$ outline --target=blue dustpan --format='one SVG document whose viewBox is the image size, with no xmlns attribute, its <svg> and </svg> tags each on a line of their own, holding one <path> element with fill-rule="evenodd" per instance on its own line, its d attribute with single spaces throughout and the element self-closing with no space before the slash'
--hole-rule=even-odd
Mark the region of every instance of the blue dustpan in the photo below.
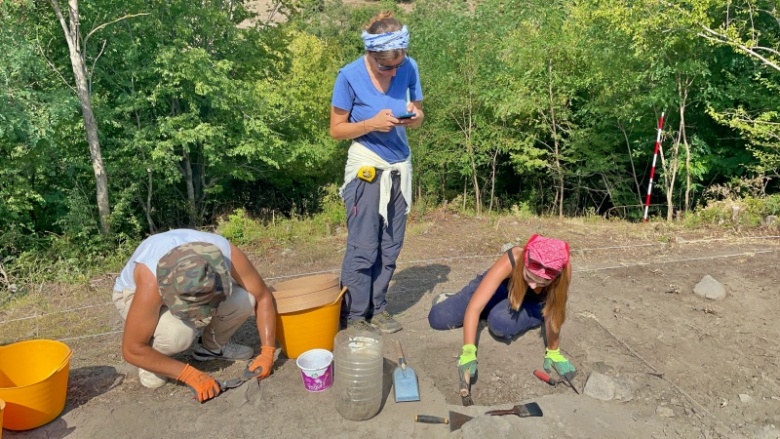
<svg viewBox="0 0 780 439">
<path fill-rule="evenodd" d="M 394 371 L 393 376 L 394 391 L 396 403 L 401 402 L 418 401 L 420 400 L 418 383 L 416 374 L 412 368 L 407 366 L 403 351 L 401 346 L 400 341 L 396 341 L 396 345 L 399 357 L 398 365 Z"/>
</svg>

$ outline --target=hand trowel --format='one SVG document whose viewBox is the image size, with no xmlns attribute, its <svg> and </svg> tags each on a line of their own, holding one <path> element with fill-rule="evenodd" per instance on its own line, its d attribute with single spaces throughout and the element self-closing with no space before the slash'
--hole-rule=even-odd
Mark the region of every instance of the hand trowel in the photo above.
<svg viewBox="0 0 780 439">
<path fill-rule="evenodd" d="M 448 418 L 426 415 L 415 415 L 415 422 L 443 424 L 449 424 L 450 428 L 450 432 L 456 431 L 462 427 L 462 425 L 474 418 L 457 412 L 449 411 L 449 416 Z"/>
</svg>

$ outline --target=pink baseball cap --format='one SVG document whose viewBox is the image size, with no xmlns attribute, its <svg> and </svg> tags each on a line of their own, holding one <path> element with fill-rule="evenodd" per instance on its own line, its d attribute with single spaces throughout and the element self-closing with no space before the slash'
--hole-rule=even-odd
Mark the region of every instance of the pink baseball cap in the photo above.
<svg viewBox="0 0 780 439">
<path fill-rule="evenodd" d="M 570 255 L 569 245 L 564 241 L 556 239 L 544 237 L 535 233 L 527 243 L 524 250 L 524 263 L 526 268 L 533 274 L 546 279 L 553 279 L 558 276 L 569 261 Z"/>
</svg>

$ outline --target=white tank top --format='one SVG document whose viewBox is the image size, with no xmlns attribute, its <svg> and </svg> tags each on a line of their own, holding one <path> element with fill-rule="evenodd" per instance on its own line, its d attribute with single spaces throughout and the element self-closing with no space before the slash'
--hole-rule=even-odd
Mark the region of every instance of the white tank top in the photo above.
<svg viewBox="0 0 780 439">
<path fill-rule="evenodd" d="M 156 278 L 156 270 L 159 259 L 177 246 L 193 242 L 206 242 L 216 245 L 225 257 L 228 269 L 232 268 L 230 245 L 228 240 L 220 235 L 188 229 L 177 229 L 153 235 L 144 240 L 135 251 L 117 278 L 114 287 L 114 291 L 135 290 L 134 272 L 136 264 L 142 264 L 148 267 Z"/>
</svg>

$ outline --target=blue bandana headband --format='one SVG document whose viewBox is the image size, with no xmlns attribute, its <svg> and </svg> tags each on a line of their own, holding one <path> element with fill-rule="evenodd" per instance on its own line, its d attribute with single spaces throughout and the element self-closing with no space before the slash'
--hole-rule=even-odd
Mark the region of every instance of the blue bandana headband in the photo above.
<svg viewBox="0 0 780 439">
<path fill-rule="evenodd" d="M 406 26 L 403 26 L 401 30 L 393 32 L 389 32 L 381 34 L 371 34 L 364 30 L 361 35 L 364 42 L 365 50 L 373 52 L 379 52 L 400 49 L 407 49 L 409 44 L 409 32 Z"/>
</svg>

